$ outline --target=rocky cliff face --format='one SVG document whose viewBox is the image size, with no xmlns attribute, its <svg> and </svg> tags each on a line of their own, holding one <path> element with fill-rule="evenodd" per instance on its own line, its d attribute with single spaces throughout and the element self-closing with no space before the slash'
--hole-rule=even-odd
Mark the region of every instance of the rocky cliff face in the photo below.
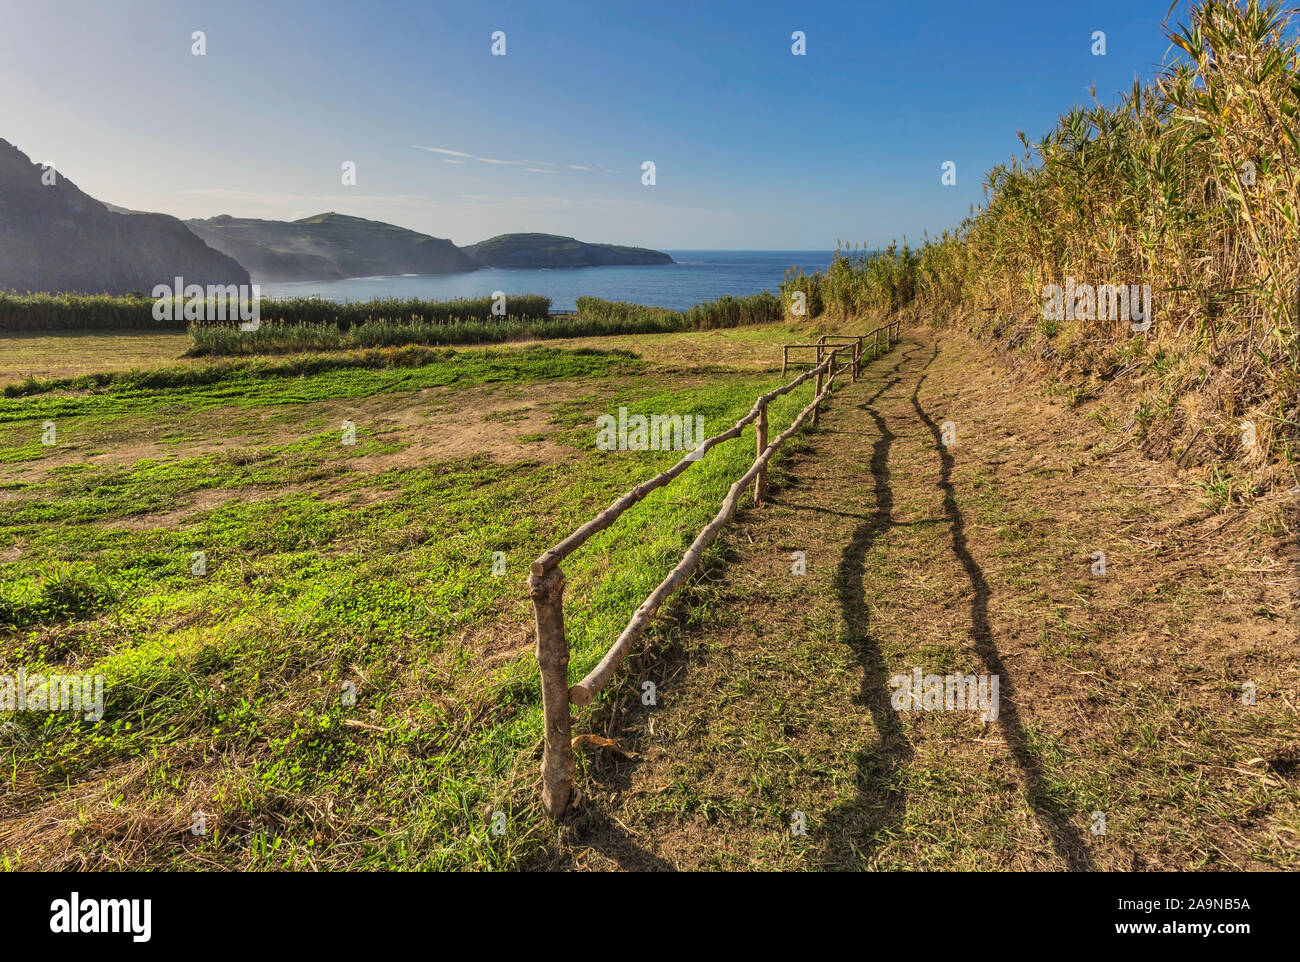
<svg viewBox="0 0 1300 962">
<path fill-rule="evenodd" d="M 450 241 L 375 221 L 333 213 L 328 213 L 290 222 L 235 218 L 223 215 L 205 220 L 188 220 L 188 227 L 214 248 L 235 258 L 249 270 L 254 281 L 299 281 L 402 274 L 437 274 L 473 271 L 476 264 Z"/>
<path fill-rule="evenodd" d="M 6 141 L 0 139 L 0 290 L 27 292 L 127 293 L 134 291 L 150 292 L 156 284 L 172 284 L 178 275 L 188 284 L 247 284 L 249 273 L 235 260 L 209 247 L 177 218 L 155 213 L 117 213 L 80 190 L 59 172 L 51 186 L 42 182 L 43 168 Z"/>
</svg>

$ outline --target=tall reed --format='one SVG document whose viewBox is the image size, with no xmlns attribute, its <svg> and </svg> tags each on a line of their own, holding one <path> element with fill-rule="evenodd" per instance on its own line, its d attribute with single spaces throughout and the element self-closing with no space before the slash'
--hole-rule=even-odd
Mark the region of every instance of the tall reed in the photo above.
<svg viewBox="0 0 1300 962">
<path fill-rule="evenodd" d="M 819 286 L 828 314 L 911 310 L 956 320 L 1014 350 L 1082 398 L 1120 390 L 1135 394 L 1130 424 L 1148 455 L 1196 461 L 1300 462 L 1300 41 L 1294 12 L 1275 0 L 1199 0 L 1185 23 L 1166 29 L 1174 54 L 1151 83 L 1136 82 L 1113 107 L 1095 103 L 1070 109 L 1037 143 L 1020 133 L 1022 153 L 987 173 L 984 202 L 959 224 L 915 251 L 890 249 L 881 258 L 838 253 Z M 1143 333 L 1124 320 L 1069 315 L 1060 324 L 1044 319 L 1044 290 L 1069 278 L 1088 285 L 1150 284 L 1153 294 L 1153 326 Z M 1255 427 L 1253 447 L 1241 427 L 1247 420 Z"/>
</svg>

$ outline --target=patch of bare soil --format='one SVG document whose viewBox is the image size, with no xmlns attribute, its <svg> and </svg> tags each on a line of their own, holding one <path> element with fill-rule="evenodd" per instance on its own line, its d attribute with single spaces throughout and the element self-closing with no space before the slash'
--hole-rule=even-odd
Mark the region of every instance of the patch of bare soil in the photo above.
<svg viewBox="0 0 1300 962">
<path fill-rule="evenodd" d="M 399 441 L 406 446 L 395 453 L 365 455 L 351 462 L 357 471 L 368 474 L 475 456 L 485 456 L 500 462 L 534 461 L 549 464 L 577 456 L 577 451 L 544 437 L 555 430 L 550 423 L 553 407 L 574 395 L 578 386 L 571 382 L 557 382 L 525 391 L 515 387 L 504 390 L 498 385 L 438 388 L 419 392 L 415 397 L 392 394 L 376 397 L 339 413 L 372 431 L 381 440 Z"/>
<path fill-rule="evenodd" d="M 532 391 L 512 385 L 449 386 L 410 392 L 390 392 L 355 402 L 325 402 L 301 405 L 301 417 L 287 422 L 278 408 L 240 412 L 242 423 L 232 427 L 228 408 L 197 412 L 185 423 L 186 438 L 177 442 L 161 439 L 177 427 L 164 420 L 115 437 L 112 446 L 89 455 L 75 447 L 55 448 L 39 460 L 10 467 L 16 480 L 35 480 L 29 477 L 63 465 L 128 466 L 144 460 L 189 459 L 232 449 L 232 440 L 269 445 L 291 443 L 326 426 L 332 431 L 346 419 L 386 439 L 411 444 L 406 452 L 355 459 L 354 466 L 362 472 L 375 472 L 480 454 L 503 461 L 536 460 L 548 463 L 568 456 L 569 450 L 546 440 L 523 440 L 531 435 L 549 433 L 549 411 L 577 391 L 575 382 L 554 382 Z M 503 418 L 498 415 L 518 411 L 523 415 Z"/>
<path fill-rule="evenodd" d="M 237 500 L 243 503 L 249 503 L 270 497 L 283 495 L 287 491 L 281 490 L 273 493 L 224 488 L 213 488 L 196 491 L 188 503 L 176 509 L 158 512 L 144 512 L 120 518 L 113 518 L 103 522 L 105 527 L 120 528 L 135 532 L 157 529 L 170 529 L 180 526 L 198 514 L 218 508 L 229 502 Z"/>
</svg>

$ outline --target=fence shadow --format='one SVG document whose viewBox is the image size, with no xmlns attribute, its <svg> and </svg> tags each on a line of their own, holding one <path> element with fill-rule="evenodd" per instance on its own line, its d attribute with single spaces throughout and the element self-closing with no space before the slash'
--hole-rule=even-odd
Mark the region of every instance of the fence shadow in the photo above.
<svg viewBox="0 0 1300 962">
<path fill-rule="evenodd" d="M 897 774 L 912 760 L 913 750 L 897 712 L 891 706 L 890 674 L 878 641 L 873 635 L 864 590 L 865 560 L 877 539 L 895 525 L 890 452 L 896 437 L 884 416 L 872 406 L 887 390 L 901 382 L 903 366 L 910 360 L 915 348 L 904 351 L 879 389 L 857 407 L 873 419 L 877 439 L 873 445 L 870 466 L 873 481 L 874 509 L 853 531 L 841 554 L 834 581 L 846 634 L 844 639 L 862 669 L 861 688 L 852 701 L 870 712 L 879 741 L 856 753 L 856 797 L 830 811 L 821 830 L 826 840 L 820 860 L 827 867 L 858 865 L 845 859 L 869 860 L 876 849 L 901 823 L 906 810 L 906 792 L 897 783 Z"/>
<path fill-rule="evenodd" d="M 933 436 L 935 447 L 941 459 L 941 472 L 938 486 L 943 493 L 943 503 L 950 529 L 953 550 L 972 587 L 971 618 L 974 646 L 987 674 L 1000 676 L 1000 708 L 997 722 L 1000 732 L 1023 775 L 1028 800 L 1039 822 L 1047 832 L 1058 856 L 1065 860 L 1071 870 L 1080 871 L 1093 869 L 1082 835 L 1052 803 L 1039 761 L 1030 748 L 1017 707 L 1017 687 L 1005 664 L 995 641 L 989 617 L 990 588 L 981 567 L 969 550 L 965 519 L 958 505 L 951 477 L 954 459 L 947 446 L 943 445 L 941 430 L 920 404 L 919 393 L 927 374 L 922 373 L 913 390 L 911 402 L 918 416 Z M 939 355 L 937 345 L 926 367 Z"/>
</svg>

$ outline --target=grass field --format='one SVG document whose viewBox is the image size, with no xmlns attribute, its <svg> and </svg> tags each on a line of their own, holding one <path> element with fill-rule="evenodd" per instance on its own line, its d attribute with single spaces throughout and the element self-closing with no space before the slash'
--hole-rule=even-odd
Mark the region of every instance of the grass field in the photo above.
<svg viewBox="0 0 1300 962">
<path fill-rule="evenodd" d="M 185 357 L 190 341 L 185 333 L 120 332 L 13 334 L 0 337 L 0 385 L 18 383 L 30 377 L 40 380 L 74 377 L 98 372 L 209 364 L 210 359 Z M 725 367 L 770 368 L 782 342 L 800 339 L 799 327 L 791 325 L 766 325 L 742 328 L 653 335 L 619 335 L 548 340 L 544 344 L 559 349 L 590 348 L 629 350 L 633 348 L 648 360 L 658 361 L 671 366 L 708 367 L 720 353 L 725 356 Z"/>
<path fill-rule="evenodd" d="M 52 711 L 0 715 L 0 865 L 6 868 L 430 869 L 573 868 L 1289 868 L 1300 850 L 1300 731 L 1295 708 L 1295 525 L 1279 490 L 1254 500 L 1215 498 L 1213 477 L 1136 458 L 1101 401 L 1060 404 L 1051 389 L 1017 379 L 981 344 L 920 329 L 837 393 L 820 428 L 801 433 L 774 463 L 772 506 L 741 511 L 696 576 L 662 611 L 643 648 L 594 707 L 575 710 L 575 733 L 612 738 L 614 747 L 580 751 L 577 812 L 556 827 L 537 801 L 541 698 L 525 575 L 536 555 L 677 454 L 594 451 L 597 416 L 618 410 L 702 415 L 708 434 L 728 426 L 779 381 L 780 344 L 809 339 L 808 329 L 765 327 L 461 349 L 404 349 L 304 358 L 174 364 L 177 338 L 32 338 L 0 368 L 3 380 L 85 374 L 59 354 L 130 345 L 129 371 L 93 381 L 31 383 L 0 401 L 0 666 L 106 676 L 106 716 L 97 724 Z M 566 622 L 575 680 L 596 662 L 642 599 L 673 565 L 754 455 L 752 433 L 716 449 L 567 560 Z M 1000 674 L 1005 702 L 998 722 L 890 710 L 887 678 L 912 667 Z M 809 384 L 774 405 L 775 432 L 810 398 Z M 1098 544 L 1111 553 L 1111 577 L 1091 579 L 1087 559 Z M 961 425 L 953 452 L 939 444 L 937 425 L 950 416 Z M 659 684 L 659 706 L 640 704 L 642 680 Z M 1242 679 L 1259 684 L 1259 705 L 1241 705 Z M 793 550 L 807 552 L 807 576 L 790 577 Z M 787 819 L 804 813 L 810 835 L 792 838 Z M 1093 812 L 1109 813 L 1108 835 L 1090 834 Z"/>
<path fill-rule="evenodd" d="M 39 378 L 68 377 L 100 371 L 156 367 L 161 365 L 187 363 L 183 356 L 188 346 L 186 333 L 163 333 L 128 331 L 108 332 L 15 333 L 0 337 L 0 383 L 7 384 L 22 381 L 29 377 Z"/>
<path fill-rule="evenodd" d="M 160 391 L 126 386 L 40 393 L 0 401 L 0 449 L 4 466 L 0 661 L 34 670 L 107 676 L 107 713 L 99 726 L 57 715 L 19 714 L 3 734 L 5 831 L 0 843 L 8 866 L 426 867 L 511 865 L 536 854 L 548 831 L 532 806 L 539 696 L 524 580 L 528 561 L 628 487 L 677 459 L 675 453 L 594 452 L 595 417 L 618 409 L 700 414 L 711 434 L 735 420 L 780 377 L 770 369 L 786 330 L 731 332 L 732 348 L 720 356 L 710 333 L 671 335 L 673 357 L 708 359 L 705 365 L 655 363 L 652 343 L 639 359 L 605 340 L 603 348 L 466 350 L 416 368 L 342 369 L 295 377 L 247 375 Z M 669 491 L 658 492 L 566 564 L 575 673 L 592 665 L 645 594 L 676 560 L 752 457 L 749 437 L 714 451 Z M 482 813 L 502 809 L 528 829 L 490 840 Z M 773 408 L 777 427 L 808 401 L 809 386 Z M 187 832 L 194 812 L 203 812 L 213 830 L 201 839 Z M 128 342 L 167 356 L 170 338 Z M 57 445 L 40 444 L 45 421 L 56 423 Z M 341 443 L 343 420 L 356 424 L 355 445 Z M 505 576 L 491 574 L 496 551 L 506 553 Z M 196 551 L 204 553 L 205 575 L 191 573 Z M 348 682 L 355 686 L 355 706 L 342 704 Z"/>
</svg>

